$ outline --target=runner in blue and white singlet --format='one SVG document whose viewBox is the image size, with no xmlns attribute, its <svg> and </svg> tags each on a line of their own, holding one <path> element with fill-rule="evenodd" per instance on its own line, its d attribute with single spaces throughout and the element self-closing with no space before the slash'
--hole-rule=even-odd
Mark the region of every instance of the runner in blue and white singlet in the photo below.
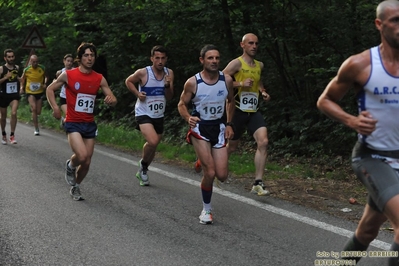
<svg viewBox="0 0 399 266">
<path fill-rule="evenodd" d="M 235 110 L 234 101 L 233 81 L 231 75 L 225 75 L 219 70 L 220 58 L 220 53 L 218 49 L 215 45 L 210 44 L 204 46 L 200 52 L 200 61 L 203 66 L 203 70 L 191 77 L 185 82 L 178 106 L 179 113 L 188 124 L 189 128 L 186 138 L 187 142 L 193 145 L 196 154 L 202 165 L 203 176 L 201 182 L 202 203 L 203 207 L 199 219 L 200 224 L 212 224 L 213 222 L 211 199 L 213 191 L 213 183 L 216 177 L 221 182 L 226 181 L 228 174 L 228 155 L 226 145 L 226 139 L 231 139 L 234 135 L 233 126 L 231 122 Z M 188 111 L 191 102 L 193 109 L 191 113 Z"/>
<path fill-rule="evenodd" d="M 208 84 L 204 82 L 199 72 L 195 76 L 197 87 L 196 94 L 192 100 L 193 108 L 191 115 L 194 116 L 199 117 L 200 119 L 195 127 L 190 129 L 186 139 L 188 143 L 191 143 L 190 136 L 192 136 L 198 139 L 202 139 L 210 142 L 212 147 L 217 148 L 225 147 L 226 143 L 225 138 L 225 122 L 226 117 L 224 116 L 225 104 L 228 94 L 228 90 L 226 86 L 224 73 L 219 70 L 219 80 L 214 84 Z M 208 125 L 215 125 L 215 128 L 208 127 Z"/>
<path fill-rule="evenodd" d="M 67 109 L 65 85 L 66 84 L 62 85 L 60 93 L 60 99 L 59 103 L 61 107 L 61 109 L 64 115 L 62 117 L 61 115 L 60 124 L 60 128 L 63 129 L 64 129 L 65 118 L 67 110 Z M 72 54 L 66 54 L 63 58 L 64 69 L 63 67 L 61 70 L 56 71 L 56 78 L 58 78 L 61 74 L 67 70 L 69 70 L 73 69 L 74 58 L 73 58 Z"/>
<path fill-rule="evenodd" d="M 386 71 L 382 63 L 380 53 L 379 46 L 370 49 L 371 63 L 371 73 L 369 79 L 363 88 L 363 90 L 359 92 L 358 97 L 359 112 L 366 110 L 371 114 L 374 119 L 378 120 L 378 126 L 372 134 L 368 136 L 359 135 L 359 140 L 366 143 L 369 148 L 385 151 L 399 150 L 399 119 L 394 115 L 387 115 L 387 108 L 391 114 L 399 112 L 399 77 L 393 76 Z"/>
<path fill-rule="evenodd" d="M 127 87 L 137 98 L 135 106 L 135 117 L 137 124 L 137 129 L 140 130 L 146 141 L 143 146 L 143 151 L 142 158 L 139 162 L 139 169 L 136 174 L 141 186 L 149 186 L 148 167 L 154 159 L 156 148 L 161 140 L 164 129 L 164 116 L 166 101 L 172 99 L 174 89 L 173 85 L 174 75 L 173 70 L 166 67 L 168 57 L 166 48 L 157 44 L 151 51 L 151 57 L 152 65 L 138 69 L 126 79 L 125 83 Z"/>
<path fill-rule="evenodd" d="M 60 95 L 59 93 L 60 98 L 66 99 L 65 87 L 65 83 L 64 86 L 63 84 L 61 88 Z M 60 74 L 64 72 L 65 72 L 66 68 L 65 67 L 60 70 Z"/>
<path fill-rule="evenodd" d="M 192 115 L 200 117 L 202 121 L 199 121 L 199 124 L 206 123 L 220 123 L 224 112 L 225 101 L 228 95 L 228 91 L 225 82 L 225 77 L 223 73 L 219 70 L 219 80 L 214 84 L 206 84 L 202 79 L 202 78 L 199 72 L 195 76 L 197 84 L 197 90 L 194 98 L 192 99 L 193 107 Z"/>
<path fill-rule="evenodd" d="M 146 92 L 146 99 L 143 101 L 136 101 L 135 108 L 135 117 L 139 116 L 146 115 L 152 118 L 160 118 L 164 116 L 165 108 L 166 104 L 165 93 L 165 84 L 164 77 L 158 80 L 155 76 L 151 66 L 147 66 L 146 69 L 148 78 L 147 82 L 143 86 L 139 85 L 139 92 Z M 166 75 L 170 74 L 165 66 L 164 71 Z"/>
<path fill-rule="evenodd" d="M 375 26 L 380 33 L 381 44 L 349 57 L 343 62 L 334 78 L 330 81 L 317 101 L 317 107 L 329 117 L 356 131 L 358 135 L 358 139 L 352 151 L 352 167 L 357 177 L 367 189 L 368 200 L 361 218 L 354 234 L 348 240 L 342 250 L 344 253 L 353 254 L 352 251 L 360 252 L 366 251 L 370 243 L 378 236 L 381 227 L 388 219 L 393 229 L 393 242 L 391 246 L 387 265 L 399 265 L 399 122 L 397 115 L 399 108 L 399 1 L 382 1 L 376 8 Z M 357 97 L 359 114 L 352 114 L 338 104 L 342 98 L 352 89 Z M 358 262 L 362 258 L 355 255 L 349 255 L 342 258 L 348 261 Z"/>
</svg>

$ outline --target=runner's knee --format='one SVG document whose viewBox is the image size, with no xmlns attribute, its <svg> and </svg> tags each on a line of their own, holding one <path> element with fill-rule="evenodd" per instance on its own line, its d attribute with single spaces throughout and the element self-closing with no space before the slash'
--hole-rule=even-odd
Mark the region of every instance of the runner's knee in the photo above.
<svg viewBox="0 0 399 266">
<path fill-rule="evenodd" d="M 147 140 L 146 146 L 147 144 L 148 148 L 152 148 L 155 149 L 159 143 L 160 142 L 156 139 L 151 139 L 153 140 Z"/>
<path fill-rule="evenodd" d="M 204 177 L 210 179 L 214 178 L 216 174 L 215 170 L 212 168 L 205 167 L 203 164 L 202 168 L 204 173 Z"/>
<path fill-rule="evenodd" d="M 257 142 L 257 146 L 259 149 L 266 148 L 267 148 L 268 144 L 268 138 L 262 138 L 264 139 L 259 139 Z"/>
</svg>

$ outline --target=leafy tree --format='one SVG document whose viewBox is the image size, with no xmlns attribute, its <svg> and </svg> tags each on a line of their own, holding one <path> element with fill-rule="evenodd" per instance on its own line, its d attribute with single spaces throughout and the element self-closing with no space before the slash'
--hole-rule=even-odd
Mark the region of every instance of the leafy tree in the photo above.
<svg viewBox="0 0 399 266">
<path fill-rule="evenodd" d="M 169 49 L 168 66 L 175 71 L 175 98 L 167 104 L 165 140 L 183 142 L 187 125 L 179 116 L 176 106 L 185 80 L 202 69 L 198 59 L 200 47 L 208 43 L 216 44 L 221 50 L 221 69 L 233 58 L 243 54 L 239 44 L 244 33 L 252 32 L 258 35 L 260 43 L 257 59 L 265 63 L 264 82 L 273 100 L 260 107 L 267 121 L 270 138 L 270 152 L 276 155 L 319 156 L 323 154 L 332 155 L 348 155 L 356 135 L 352 131 L 320 114 L 316 107 L 316 102 L 322 91 L 337 71 L 340 64 L 349 56 L 379 44 L 379 35 L 373 24 L 375 8 L 379 1 L 353 0 L 307 0 L 303 1 L 285 0 L 211 0 L 207 1 L 161 0 L 89 0 L 53 1 L 35 0 L 31 1 L 5 0 L 0 3 L 2 34 L 0 40 L 3 48 L 13 48 L 21 65 L 26 63 L 30 50 L 20 49 L 24 39 L 35 24 L 38 28 L 47 47 L 35 51 L 52 76 L 62 65 L 62 58 L 67 53 L 73 53 L 81 42 L 92 42 L 97 46 L 99 54 L 96 69 L 105 75 L 119 100 L 119 104 L 112 110 L 100 104 L 98 110 L 101 119 L 110 120 L 128 127 L 135 127 L 134 112 L 135 97 L 125 88 L 124 79 L 137 69 L 150 64 L 150 49 L 159 43 Z M 355 96 L 344 98 L 343 103 L 350 112 L 356 112 Z M 254 143 L 251 137 L 247 137 L 247 148 L 251 148 Z"/>
</svg>

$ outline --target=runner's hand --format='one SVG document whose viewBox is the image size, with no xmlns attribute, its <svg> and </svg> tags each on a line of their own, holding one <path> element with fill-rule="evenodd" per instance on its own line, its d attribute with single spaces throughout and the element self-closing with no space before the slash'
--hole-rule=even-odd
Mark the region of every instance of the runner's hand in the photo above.
<svg viewBox="0 0 399 266">
<path fill-rule="evenodd" d="M 228 139 L 232 139 L 234 136 L 234 131 L 232 126 L 226 126 L 225 131 L 225 138 Z"/>
<path fill-rule="evenodd" d="M 61 114 L 60 110 L 58 106 L 56 106 L 53 110 L 53 116 L 54 118 L 59 119 L 61 118 Z"/>
<path fill-rule="evenodd" d="M 116 102 L 116 97 L 113 95 L 107 95 L 104 99 L 104 103 L 108 105 L 113 106 L 115 105 L 117 101 Z"/>
<path fill-rule="evenodd" d="M 190 128 L 195 128 L 197 123 L 202 120 L 198 117 L 194 116 L 190 116 L 188 121 Z"/>
<path fill-rule="evenodd" d="M 268 101 L 270 100 L 270 95 L 264 91 L 263 90 L 262 95 L 263 100 Z"/>
<path fill-rule="evenodd" d="M 351 121 L 349 126 L 355 129 L 359 134 L 364 135 L 371 135 L 372 133 L 376 128 L 376 126 L 377 120 L 373 118 L 369 112 L 367 111 L 362 111 L 360 114 Z"/>
<path fill-rule="evenodd" d="M 141 101 L 145 101 L 146 97 L 146 92 L 139 92 L 138 95 L 138 99 Z"/>
</svg>

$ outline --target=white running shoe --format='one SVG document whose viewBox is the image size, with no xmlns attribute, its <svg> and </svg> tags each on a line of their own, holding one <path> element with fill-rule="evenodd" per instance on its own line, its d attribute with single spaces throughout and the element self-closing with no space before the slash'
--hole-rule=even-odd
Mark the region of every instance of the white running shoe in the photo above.
<svg viewBox="0 0 399 266">
<path fill-rule="evenodd" d="M 140 181 L 140 186 L 149 186 L 149 179 L 147 173 L 148 169 L 143 167 L 141 163 L 142 160 L 140 160 L 139 163 L 139 169 L 137 173 L 136 174 L 137 179 Z"/>
<path fill-rule="evenodd" d="M 202 210 L 201 215 L 200 213 L 199 219 L 201 224 L 212 224 L 213 222 L 213 217 L 211 211 L 208 211 Z"/>
<path fill-rule="evenodd" d="M 3 135 L 2 139 L 1 140 L 2 145 L 7 145 L 7 140 L 6 135 Z"/>
</svg>

